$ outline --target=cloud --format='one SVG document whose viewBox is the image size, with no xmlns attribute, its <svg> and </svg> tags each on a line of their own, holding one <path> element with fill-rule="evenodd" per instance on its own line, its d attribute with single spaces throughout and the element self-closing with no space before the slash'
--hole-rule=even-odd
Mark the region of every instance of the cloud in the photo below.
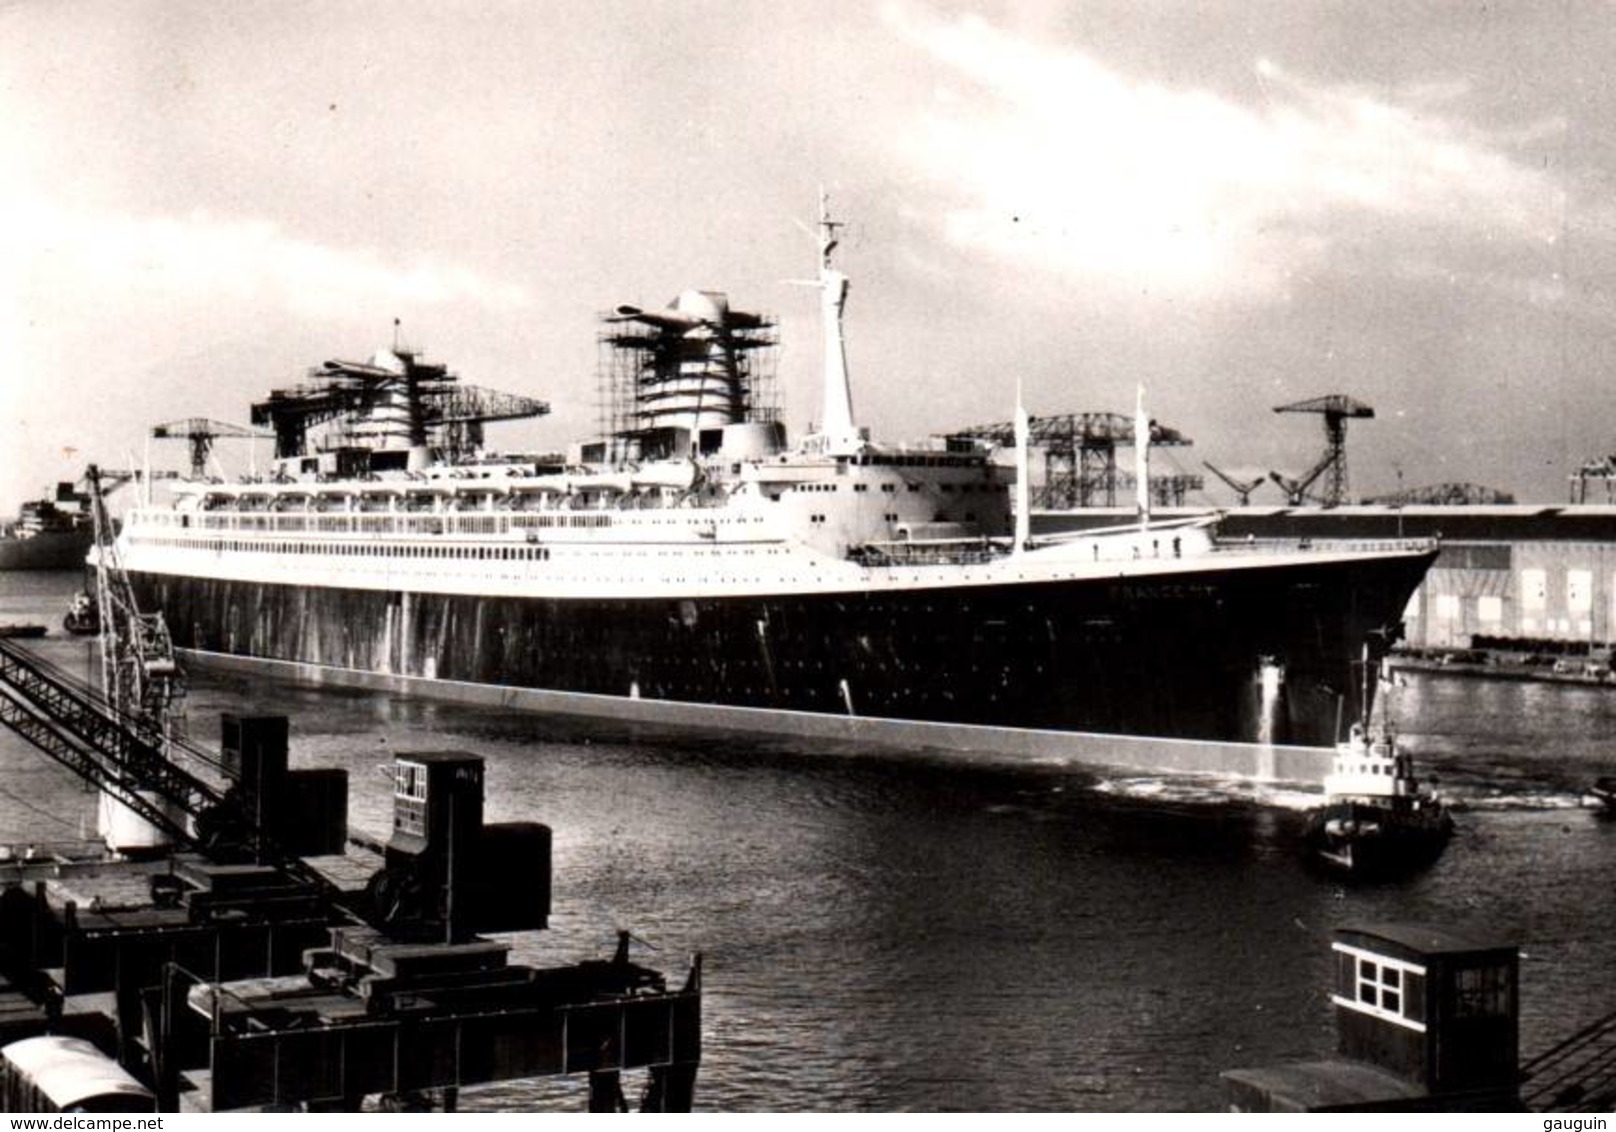
<svg viewBox="0 0 1616 1132">
<path fill-rule="evenodd" d="M 8 266 L 0 267 L 0 278 L 11 273 L 20 293 L 62 293 L 99 288 L 137 292 L 147 298 L 236 299 L 271 300 L 298 314 L 318 313 L 343 302 L 393 300 L 422 304 L 470 302 L 505 311 L 526 306 L 531 299 L 522 287 L 487 278 L 464 266 L 423 259 L 410 263 L 390 262 L 370 249 L 333 247 L 288 236 L 269 221 L 219 218 L 209 215 L 139 217 L 64 208 L 28 195 L 4 202 L 0 249 Z"/>
<path fill-rule="evenodd" d="M 1495 139 L 1453 117 L 1463 103 L 1463 85 L 1431 84 L 1411 91 L 1404 106 L 1364 90 L 1312 84 L 1261 58 L 1253 61 L 1251 102 L 1138 80 L 1110 69 L 1080 50 L 1028 41 L 972 16 L 944 22 L 893 8 L 886 15 L 894 29 L 942 66 L 942 82 L 907 151 L 946 199 L 945 236 L 956 245 L 1073 277 L 1092 277 L 1158 293 L 1208 297 L 1267 295 L 1284 290 L 1292 274 L 1336 259 L 1339 248 L 1371 244 L 1383 258 L 1377 269 L 1397 271 L 1403 246 L 1459 238 L 1543 249 L 1555 241 L 1566 204 L 1562 187 L 1551 174 L 1513 159 L 1504 146 L 1522 136 L 1540 136 L 1554 124 L 1535 124 L 1527 135 Z"/>
</svg>

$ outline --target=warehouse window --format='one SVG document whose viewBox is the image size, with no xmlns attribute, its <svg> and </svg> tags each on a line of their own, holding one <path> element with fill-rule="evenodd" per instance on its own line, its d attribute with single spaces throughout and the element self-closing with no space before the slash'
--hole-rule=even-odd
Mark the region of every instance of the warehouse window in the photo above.
<svg viewBox="0 0 1616 1132">
<path fill-rule="evenodd" d="M 1477 617 L 1483 624 L 1496 626 L 1503 621 L 1503 603 L 1501 598 L 1496 596 L 1482 596 L 1477 599 Z"/>
<path fill-rule="evenodd" d="M 1540 610 L 1547 608 L 1547 575 L 1544 569 L 1522 569 L 1521 574 L 1521 598 L 1523 609 Z"/>
<path fill-rule="evenodd" d="M 1576 613 L 1588 613 L 1592 608 L 1592 572 L 1587 570 L 1568 570 L 1566 578 L 1566 600 L 1568 612 Z"/>
</svg>

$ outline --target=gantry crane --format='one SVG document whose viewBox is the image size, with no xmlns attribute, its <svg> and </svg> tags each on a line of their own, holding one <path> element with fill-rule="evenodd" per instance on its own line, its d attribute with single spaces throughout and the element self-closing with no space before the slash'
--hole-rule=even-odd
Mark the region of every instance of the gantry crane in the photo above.
<svg viewBox="0 0 1616 1132">
<path fill-rule="evenodd" d="M 1061 509 L 1116 506 L 1117 488 L 1127 484 L 1127 477 L 1117 473 L 1116 448 L 1135 444 L 1135 426 L 1133 416 L 1113 413 L 1080 413 L 1030 418 L 1029 444 L 1043 449 L 1045 457 L 1045 484 L 1034 503 L 1039 506 Z M 1181 506 L 1187 492 L 1201 489 L 1204 481 L 1197 475 L 1152 476 L 1152 492 L 1159 504 Z M 1015 444 L 1014 422 L 999 422 L 954 430 L 946 434 L 949 438 L 984 440 L 1005 448 Z M 1149 442 L 1154 447 L 1180 447 L 1194 443 L 1187 436 L 1152 421 Z"/>
<path fill-rule="evenodd" d="M 549 412 L 548 402 L 464 384 L 442 364 L 423 362 L 416 353 L 396 345 L 391 351 L 382 351 L 368 363 L 332 360 L 309 371 L 306 383 L 271 391 L 265 400 L 252 404 L 251 419 L 255 425 L 270 427 L 276 439 L 276 457 L 285 458 L 307 454 L 308 429 L 327 422 L 342 421 L 351 435 L 399 440 L 412 447 L 436 443 L 453 463 L 481 445 L 483 423 L 540 416 Z"/>
<path fill-rule="evenodd" d="M 1395 506 L 1416 505 L 1459 506 L 1484 505 L 1505 505 L 1515 503 L 1515 497 L 1507 492 L 1470 482 L 1448 482 L 1439 484 L 1410 488 L 1366 499 L 1366 503 Z"/>
<path fill-rule="evenodd" d="M 549 404 L 540 400 L 475 385 L 456 384 L 427 406 L 425 414 L 428 427 L 439 430 L 438 442 L 448 460 L 455 463 L 482 447 L 484 439 L 483 425 L 490 422 L 530 418 L 549 413 Z"/>
<path fill-rule="evenodd" d="M 1298 505 L 1308 500 L 1311 487 L 1322 476 L 1327 476 L 1323 489 L 1317 495 L 1317 501 L 1327 506 L 1338 506 L 1347 500 L 1348 481 L 1345 443 L 1347 419 L 1373 418 L 1375 414 L 1372 407 L 1343 394 L 1331 394 L 1278 407 L 1273 410 L 1278 413 L 1297 412 L 1314 413 L 1323 416 L 1326 442 L 1325 452 L 1319 461 L 1299 478 L 1294 480 L 1272 471 L 1271 478 L 1284 489 L 1292 505 Z"/>
<path fill-rule="evenodd" d="M 263 430 L 204 418 L 187 418 L 155 425 L 150 433 L 154 439 L 183 439 L 190 443 L 191 477 L 195 480 L 205 479 L 207 462 L 215 440 L 220 438 L 269 439 L 274 435 Z"/>
</svg>

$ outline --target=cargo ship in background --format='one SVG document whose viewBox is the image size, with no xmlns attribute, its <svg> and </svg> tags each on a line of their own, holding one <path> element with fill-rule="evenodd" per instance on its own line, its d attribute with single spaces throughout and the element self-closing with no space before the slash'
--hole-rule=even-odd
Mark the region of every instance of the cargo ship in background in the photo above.
<svg viewBox="0 0 1616 1132">
<path fill-rule="evenodd" d="M 70 570 L 82 567 L 95 537 L 88 498 L 71 483 L 58 483 L 55 497 L 27 501 L 21 506 L 17 519 L 0 527 L 0 570 Z"/>
<path fill-rule="evenodd" d="M 115 548 L 145 607 L 163 611 L 176 645 L 199 659 L 257 667 L 300 678 L 606 716 L 714 709 L 713 722 L 832 716 L 1241 743 L 1334 744 L 1339 720 L 1361 714 L 1355 661 L 1371 633 L 1389 636 L 1436 553 L 1429 540 L 1327 543 L 1220 538 L 1215 515 L 1152 522 L 1146 492 L 1133 519 L 1106 529 L 1040 537 L 1030 532 L 1025 439 L 1012 468 L 979 442 L 881 445 L 855 424 L 841 322 L 849 281 L 833 264 L 839 225 L 821 210 L 818 280 L 825 348 L 824 400 L 818 430 L 791 445 L 769 397 L 775 323 L 710 291 L 686 291 L 660 312 L 625 306 L 604 318 L 602 436 L 559 457 L 492 456 L 481 447 L 482 421 L 543 413 L 543 404 L 474 388 L 398 343 L 364 363 L 330 362 L 253 407 L 254 422 L 274 430 L 278 455 L 268 477 L 175 484 L 173 504 L 130 507 Z"/>
</svg>

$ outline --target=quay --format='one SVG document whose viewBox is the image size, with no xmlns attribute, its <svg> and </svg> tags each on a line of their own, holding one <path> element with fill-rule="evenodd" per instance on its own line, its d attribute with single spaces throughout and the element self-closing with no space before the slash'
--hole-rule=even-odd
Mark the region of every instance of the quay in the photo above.
<svg viewBox="0 0 1616 1132">
<path fill-rule="evenodd" d="M 1337 1054 L 1318 1060 L 1224 1071 L 1229 1110 L 1238 1112 L 1493 1111 L 1600 1112 L 1616 1104 L 1616 1013 L 1600 1019 L 1525 1060 L 1519 1055 L 1520 951 L 1517 943 L 1428 924 L 1380 923 L 1339 928 L 1332 941 L 1333 979 L 1329 989 L 1336 1022 Z"/>
<path fill-rule="evenodd" d="M 354 844 L 346 832 L 346 772 L 289 769 L 286 717 L 226 715 L 222 727 L 221 787 L 209 786 L 170 762 L 167 778 L 154 777 L 152 737 L 61 672 L 31 662 L 26 652 L 0 641 L 0 720 L 89 782 L 111 788 L 124 807 L 122 855 L 80 847 L 35 847 L 0 861 L 0 1069 L 7 1111 L 59 1111 L 107 1102 L 126 1112 L 141 1089 L 155 1111 L 356 1110 L 371 1096 L 385 1108 L 452 1110 L 463 1087 L 519 1079 L 585 1073 L 591 1111 L 624 1110 L 623 1073 L 642 1070 L 641 1110 L 689 1111 L 701 1054 L 701 963 L 698 955 L 676 981 L 631 960 L 626 932 L 611 957 L 539 969 L 510 961 L 511 944 L 486 933 L 544 930 L 550 916 L 551 835 L 542 823 L 485 823 L 483 760 L 457 750 L 398 753 L 393 768 L 393 825 L 388 842 Z M 62 1060 L 80 1067 L 76 1079 L 122 1081 L 109 1095 L 81 1096 L 39 1075 Z"/>
</svg>

